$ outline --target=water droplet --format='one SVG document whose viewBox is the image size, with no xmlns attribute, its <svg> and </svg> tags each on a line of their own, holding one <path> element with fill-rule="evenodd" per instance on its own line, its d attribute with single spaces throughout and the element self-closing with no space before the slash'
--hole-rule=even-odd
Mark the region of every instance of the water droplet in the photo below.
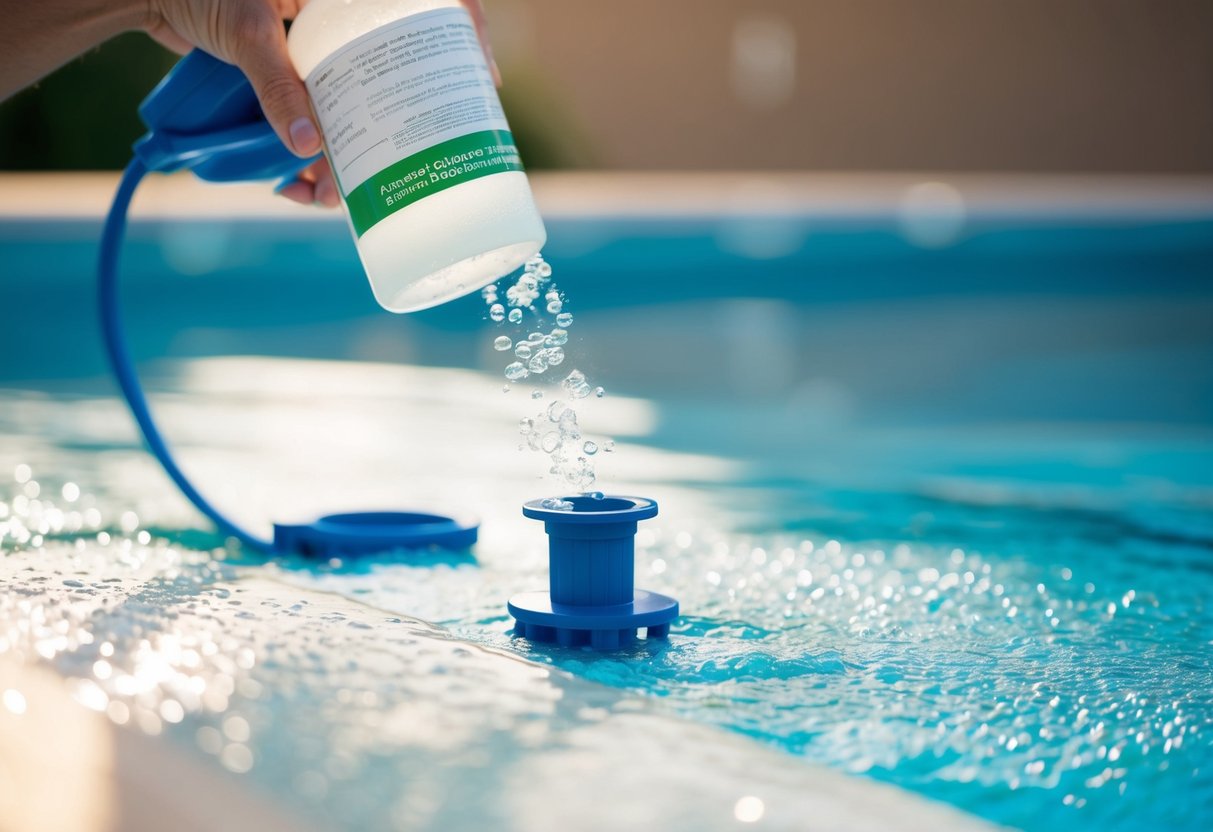
<svg viewBox="0 0 1213 832">
<path fill-rule="evenodd" d="M 505 310 L 503 305 L 499 303 L 495 303 L 490 307 L 489 314 L 492 321 L 499 322 L 505 320 Z"/>
<path fill-rule="evenodd" d="M 549 314 L 557 314 L 561 312 L 563 304 L 559 299 L 549 301 L 546 306 L 546 309 Z"/>
<path fill-rule="evenodd" d="M 540 501 L 541 507 L 546 509 L 560 511 L 573 511 L 574 507 L 574 503 L 558 498 L 546 498 Z"/>
<path fill-rule="evenodd" d="M 608 440 L 603 443 L 602 448 L 603 452 L 609 453 L 615 451 L 615 442 L 612 440 Z"/>
<path fill-rule="evenodd" d="M 512 346 L 512 342 L 510 338 L 504 335 L 496 338 L 493 344 L 495 350 L 500 351 L 508 350 Z"/>
<path fill-rule="evenodd" d="M 562 363 L 565 359 L 564 351 L 559 347 L 552 347 L 547 350 L 548 358 L 548 362 L 550 366 L 556 366 Z"/>
<path fill-rule="evenodd" d="M 490 283 L 481 289 L 481 294 L 487 303 L 491 303 L 496 300 L 498 293 L 498 289 L 496 283 Z"/>
<path fill-rule="evenodd" d="M 535 272 L 541 277 L 546 277 L 552 275 L 552 267 L 547 263 L 541 261 L 537 266 Z"/>
<path fill-rule="evenodd" d="M 584 453 L 588 456 L 592 456 L 598 452 L 598 445 L 594 442 L 588 439 L 583 446 Z"/>
<path fill-rule="evenodd" d="M 560 328 L 554 328 L 549 335 L 550 345 L 555 346 L 560 346 L 566 344 L 568 340 L 568 334 L 567 330 Z"/>
<path fill-rule="evenodd" d="M 594 393 L 596 397 L 601 398 L 605 396 L 605 391 L 603 387 L 599 386 L 600 387 L 595 388 Z"/>
<path fill-rule="evenodd" d="M 552 453 L 558 448 L 561 442 L 561 437 L 556 431 L 550 431 L 543 436 L 542 444 L 542 448 L 545 453 Z"/>
<path fill-rule="evenodd" d="M 523 342 L 518 345 L 514 351 L 516 356 L 521 360 L 525 360 L 530 358 L 532 354 L 532 348 L 529 343 Z"/>
<path fill-rule="evenodd" d="M 532 391 L 531 396 L 532 399 L 539 399 L 543 398 L 543 392 L 537 389 Z"/>
<path fill-rule="evenodd" d="M 573 316 L 571 313 L 563 312 L 561 314 L 557 315 L 556 320 L 557 325 L 562 328 L 566 328 L 572 325 L 573 321 Z"/>
<path fill-rule="evenodd" d="M 508 318 L 511 323 L 519 323 L 522 319 L 522 311 L 518 307 L 510 310 Z"/>
<path fill-rule="evenodd" d="M 533 355 L 527 365 L 530 372 L 536 374 L 542 374 L 548 367 L 548 362 L 546 352 L 541 350 Z"/>
<path fill-rule="evenodd" d="M 604 492 L 596 491 L 587 492 L 585 495 L 583 495 L 595 500 L 601 500 L 605 498 Z"/>
<path fill-rule="evenodd" d="M 527 377 L 529 373 L 525 366 L 520 362 L 516 361 L 508 365 L 505 369 L 505 374 L 506 378 L 512 381 L 520 380 Z"/>
<path fill-rule="evenodd" d="M 562 385 L 570 396 L 574 399 L 579 399 L 584 398 L 590 395 L 591 389 L 587 381 L 585 375 L 580 371 L 575 369 L 563 380 Z"/>
<path fill-rule="evenodd" d="M 547 415 L 549 420 L 553 422 L 559 422 L 560 418 L 566 407 L 565 403 L 558 399 L 551 402 L 547 409 Z"/>
</svg>

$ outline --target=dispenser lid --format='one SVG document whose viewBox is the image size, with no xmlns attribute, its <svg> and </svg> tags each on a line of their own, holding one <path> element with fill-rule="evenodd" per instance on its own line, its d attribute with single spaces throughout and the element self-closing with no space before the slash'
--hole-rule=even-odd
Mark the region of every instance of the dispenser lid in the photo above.
<svg viewBox="0 0 1213 832">
<path fill-rule="evenodd" d="M 385 511 L 346 513 L 323 516 L 307 524 L 274 524 L 274 551 L 310 556 L 323 556 L 368 554 L 399 549 L 438 548 L 456 550 L 470 548 L 477 541 L 479 524 L 473 520 L 426 513 Z"/>
</svg>

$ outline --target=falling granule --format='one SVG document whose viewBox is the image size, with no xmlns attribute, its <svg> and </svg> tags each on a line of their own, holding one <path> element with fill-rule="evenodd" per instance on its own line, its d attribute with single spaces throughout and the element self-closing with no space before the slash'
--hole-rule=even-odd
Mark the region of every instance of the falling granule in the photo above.
<svg viewBox="0 0 1213 832">
<path fill-rule="evenodd" d="M 569 341 L 569 328 L 573 322 L 573 315 L 563 310 L 567 301 L 551 278 L 552 268 L 537 254 L 525 264 L 522 274 L 504 288 L 493 285 L 482 290 L 482 298 L 489 307 L 489 318 L 498 323 L 507 320 L 516 326 L 530 319 L 541 325 L 524 339 L 500 335 L 494 340 L 494 348 L 500 352 L 512 351 L 515 359 L 505 367 L 505 378 L 512 382 L 543 375 L 566 360 L 565 346 Z M 559 478 L 562 484 L 586 493 L 596 482 L 596 474 L 591 458 L 600 451 L 606 452 L 614 443 L 583 439 L 576 412 L 563 401 L 557 398 L 535 417 L 521 420 L 518 429 L 524 440 L 520 448 L 541 451 L 550 457 L 550 472 Z M 559 382 L 566 399 L 585 399 L 592 394 L 600 398 L 605 395 L 603 387 L 593 387 L 582 371 L 575 369 Z M 543 310 L 554 318 L 554 325 L 546 330 Z M 530 397 L 534 400 L 544 399 L 543 391 L 535 389 Z M 504 294 L 505 306 L 498 301 Z M 535 306 L 542 296 L 543 304 Z"/>
</svg>

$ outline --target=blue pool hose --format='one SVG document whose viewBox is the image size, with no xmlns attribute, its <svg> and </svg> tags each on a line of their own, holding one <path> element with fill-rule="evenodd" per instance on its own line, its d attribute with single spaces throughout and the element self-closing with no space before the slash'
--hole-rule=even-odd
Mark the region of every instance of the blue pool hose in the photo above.
<svg viewBox="0 0 1213 832">
<path fill-rule="evenodd" d="M 510 598 L 507 609 L 515 621 L 514 635 L 537 643 L 554 642 L 567 647 L 588 646 L 597 649 L 616 649 L 633 643 L 638 628 L 645 628 L 647 639 L 667 639 L 670 623 L 678 616 L 679 606 L 675 599 L 634 587 L 634 540 L 640 520 L 652 518 L 659 512 L 656 502 L 647 498 L 615 496 L 575 496 L 562 498 L 572 510 L 552 508 L 550 500 L 534 500 L 523 505 L 524 516 L 543 521 L 549 538 L 549 590 L 523 593 Z"/>
<path fill-rule="evenodd" d="M 118 286 L 118 266 L 133 194 L 146 173 L 187 169 L 206 181 L 221 182 L 276 179 L 289 182 L 317 158 L 299 159 L 284 146 L 265 119 L 252 88 L 240 70 L 197 50 L 184 57 L 140 105 L 139 114 L 150 131 L 133 146 L 135 155 L 123 174 L 103 228 L 98 260 L 98 303 L 103 340 L 111 368 L 149 449 L 189 501 L 224 534 L 259 552 L 326 556 L 433 547 L 462 550 L 477 542 L 478 524 L 441 515 L 413 512 L 362 512 L 327 515 L 307 524 L 275 524 L 273 539 L 260 538 L 222 514 L 193 485 L 178 465 L 154 422 L 123 335 Z"/>
</svg>

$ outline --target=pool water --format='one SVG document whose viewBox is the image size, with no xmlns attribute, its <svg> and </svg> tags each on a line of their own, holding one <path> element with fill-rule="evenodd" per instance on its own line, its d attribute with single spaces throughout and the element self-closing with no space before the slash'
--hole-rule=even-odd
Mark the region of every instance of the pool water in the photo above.
<svg viewBox="0 0 1213 832">
<path fill-rule="evenodd" d="M 758 816 L 793 829 L 818 805 L 801 793 L 818 766 L 908 790 L 996 823 L 1024 828 L 1207 829 L 1213 819 L 1213 419 L 1213 287 L 1208 250 L 1190 241 L 1183 257 L 1150 261 L 1159 281 L 1139 284 L 1118 270 L 1108 292 L 963 292 L 950 282 L 936 295 L 885 291 L 795 303 L 715 293 L 630 306 L 578 307 L 573 342 L 610 395 L 585 401 L 584 427 L 617 440 L 617 452 L 599 459 L 599 488 L 657 498 L 663 511 L 638 534 L 637 584 L 679 598 L 683 613 L 669 639 L 609 654 L 531 645 L 508 636 L 507 597 L 546 584 L 545 536 L 519 504 L 558 490 L 534 455 L 517 451 L 517 421 L 533 408 L 528 389 L 502 394 L 494 327 L 477 297 L 425 319 L 402 341 L 342 341 L 353 330 L 315 321 L 263 334 L 269 355 L 314 329 L 348 361 L 200 356 L 232 336 L 197 331 L 145 372 L 158 414 L 190 470 L 220 504 L 251 524 L 346 508 L 473 508 L 485 520 L 474 553 L 387 556 L 351 561 L 262 560 L 211 535 L 146 456 L 106 383 L 55 372 L 10 380 L 0 399 L 0 471 L 14 472 L 0 495 L 4 579 L 13 590 L 0 603 L 0 649 L 50 664 L 72 680 L 77 699 L 140 731 L 162 733 L 330 826 L 427 828 L 522 817 L 551 820 L 541 792 L 522 771 L 637 767 L 625 801 L 604 800 L 592 781 L 569 798 L 601 811 L 602 829 L 666 812 L 675 827 L 710 828 Z M 709 759 L 662 797 L 641 787 L 660 754 L 654 741 L 684 760 Z M 919 803 L 885 823 L 964 825 Z M 484 349 L 464 364 L 433 358 L 472 338 Z M 373 350 L 402 350 L 424 367 L 366 361 Z M 696 808 L 673 812 L 671 794 L 693 795 Z M 560 284 L 576 302 L 576 270 Z M 1156 251 L 1176 249 L 1169 230 Z"/>
</svg>

